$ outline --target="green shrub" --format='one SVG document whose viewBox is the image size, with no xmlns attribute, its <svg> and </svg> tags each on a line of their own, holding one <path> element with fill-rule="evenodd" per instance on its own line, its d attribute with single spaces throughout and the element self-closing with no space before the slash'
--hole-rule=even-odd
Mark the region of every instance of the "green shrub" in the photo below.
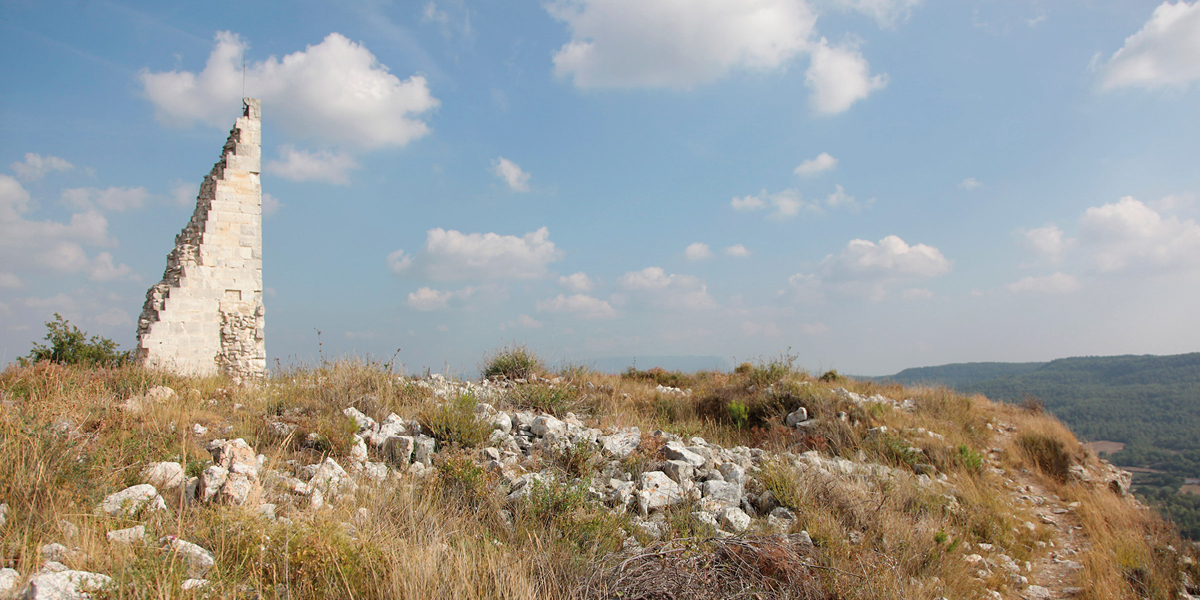
<svg viewBox="0 0 1200 600">
<path fill-rule="evenodd" d="M 779 505 L 795 510 L 800 509 L 802 505 L 801 476 L 797 469 L 775 462 L 771 462 L 764 467 L 760 476 L 760 480 L 764 488 L 772 493 Z"/>
<path fill-rule="evenodd" d="M 532 375 L 543 374 L 546 370 L 545 364 L 540 357 L 523 345 L 501 348 L 485 358 L 485 363 L 481 370 L 483 378 L 501 377 L 509 379 L 527 379 Z"/>
<path fill-rule="evenodd" d="M 957 447 L 956 463 L 964 469 L 972 473 L 977 473 L 981 471 L 983 463 L 983 458 L 981 454 L 972 450 L 964 444 Z"/>
<path fill-rule="evenodd" d="M 573 477 L 582 478 L 590 474 L 592 467 L 599 459 L 594 446 L 586 440 L 581 440 L 564 449 L 556 458 L 557 465 Z"/>
<path fill-rule="evenodd" d="M 464 395 L 442 405 L 422 410 L 419 417 L 420 425 L 442 444 L 464 448 L 477 448 L 489 439 L 493 428 L 490 422 L 479 420 L 474 412 L 476 401 L 472 395 Z"/>
<path fill-rule="evenodd" d="M 737 428 L 744 428 L 748 422 L 749 414 L 749 407 L 742 401 L 735 399 L 727 404 L 726 408 L 730 419 Z"/>
<path fill-rule="evenodd" d="M 127 363 L 131 359 L 129 351 L 119 351 L 116 343 L 100 336 L 93 336 L 89 339 L 86 333 L 74 326 L 70 326 L 68 321 L 59 314 L 54 313 L 55 320 L 45 323 L 48 331 L 44 339 L 51 343 L 47 345 L 35 343 L 30 355 L 26 358 L 18 358 L 20 365 L 25 366 L 44 360 L 62 364 L 76 364 L 89 366 L 114 367 Z"/>
<path fill-rule="evenodd" d="M 516 388 L 508 397 L 509 401 L 519 407 L 557 415 L 564 414 L 580 406 L 580 393 L 576 388 L 567 386 L 552 386 L 537 384 L 527 384 Z"/>
<path fill-rule="evenodd" d="M 483 505 L 491 498 L 494 487 L 486 469 L 476 463 L 468 457 L 460 455 L 454 455 L 440 462 L 437 466 L 439 477 L 439 485 L 443 498 L 450 500 L 457 500 L 471 507 L 477 507 Z"/>
<path fill-rule="evenodd" d="M 831 369 L 822 374 L 819 378 L 819 381 L 824 382 L 830 383 L 842 381 L 844 378 L 843 376 L 839 375 L 836 369 Z"/>
</svg>

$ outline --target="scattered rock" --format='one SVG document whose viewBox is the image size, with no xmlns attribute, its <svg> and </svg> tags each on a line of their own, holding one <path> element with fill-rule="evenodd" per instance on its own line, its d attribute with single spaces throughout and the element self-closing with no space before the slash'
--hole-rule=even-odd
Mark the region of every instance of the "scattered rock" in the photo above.
<svg viewBox="0 0 1200 600">
<path fill-rule="evenodd" d="M 0 598 L 8 598 L 15 590 L 21 578 L 20 573 L 14 569 L 10 568 L 2 568 L 0 571 Z"/>
<path fill-rule="evenodd" d="M 723 528 L 738 534 L 743 533 L 748 529 L 751 522 L 751 517 L 739 508 L 735 507 L 729 507 L 720 512 L 719 522 Z"/>
<path fill-rule="evenodd" d="M 182 591 L 187 591 L 204 588 L 210 585 L 210 581 L 206 579 L 192 578 L 182 582 L 180 587 Z"/>
<path fill-rule="evenodd" d="M 641 435 L 634 427 L 631 431 L 600 437 L 598 441 L 600 442 L 602 451 L 609 456 L 616 458 L 624 458 L 636 450 L 641 441 Z"/>
<path fill-rule="evenodd" d="M 145 535 L 145 526 L 138 525 L 133 527 L 111 531 L 107 532 L 106 536 L 109 542 L 116 543 L 131 544 L 139 542 L 143 540 Z"/>
<path fill-rule="evenodd" d="M 174 536 L 167 536 L 160 540 L 164 547 L 172 550 L 189 566 L 189 572 L 192 577 L 200 577 L 209 571 L 215 564 L 215 557 L 211 552 L 196 544 L 178 538 Z"/>
<path fill-rule="evenodd" d="M 69 570 L 51 571 L 44 569 L 32 576 L 19 597 L 23 600 L 65 600 L 88 599 L 93 598 L 92 594 L 112 584 L 112 579 L 105 575 L 83 571 Z"/>
<path fill-rule="evenodd" d="M 103 502 L 97 507 L 96 511 L 110 516 L 132 518 L 144 509 L 151 511 L 166 510 L 166 503 L 153 485 L 143 484 L 130 487 L 118 492 L 106 496 Z"/>
<path fill-rule="evenodd" d="M 655 510 L 671 505 L 680 503 L 683 499 L 683 489 L 674 481 L 660 470 L 642 473 L 640 489 L 637 494 L 639 509 L 642 515 L 646 515 Z"/>
<path fill-rule="evenodd" d="M 808 420 L 807 408 L 799 407 L 798 409 L 786 416 L 784 422 L 787 427 L 796 427 L 800 424 Z"/>
<path fill-rule="evenodd" d="M 667 443 L 664 447 L 664 454 L 670 460 L 675 460 L 682 461 L 694 467 L 703 467 L 706 461 L 705 458 L 685 447 L 682 443 L 673 441 Z"/>
<path fill-rule="evenodd" d="M 39 553 L 44 561 L 49 561 L 62 562 L 68 559 L 72 555 L 72 551 L 68 548 L 58 543 L 43 544 L 39 549 Z"/>
</svg>

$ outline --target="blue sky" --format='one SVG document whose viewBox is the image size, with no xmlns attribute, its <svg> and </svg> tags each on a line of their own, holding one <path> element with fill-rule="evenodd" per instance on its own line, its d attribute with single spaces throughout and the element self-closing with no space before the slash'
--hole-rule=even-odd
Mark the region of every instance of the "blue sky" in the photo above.
<svg viewBox="0 0 1200 600">
<path fill-rule="evenodd" d="M 1200 351 L 1200 201 L 1200 2 L 1109 1 L 733 0 L 557 0 L 543 3 L 436 1 L 237 3 L 0 2 L 0 166 L 0 363 L 25 354 L 56 310 L 83 328 L 132 347 L 145 290 L 160 279 L 173 239 L 190 217 L 199 184 L 218 156 L 244 93 L 263 100 L 264 269 L 268 358 L 298 364 L 324 354 L 389 357 L 398 349 L 405 368 L 470 372 L 494 347 L 524 342 L 552 361 L 618 356 L 713 355 L 742 362 L 791 350 L 806 367 L 872 375 L 945 362 L 1042 360 L 1068 356 Z"/>
</svg>

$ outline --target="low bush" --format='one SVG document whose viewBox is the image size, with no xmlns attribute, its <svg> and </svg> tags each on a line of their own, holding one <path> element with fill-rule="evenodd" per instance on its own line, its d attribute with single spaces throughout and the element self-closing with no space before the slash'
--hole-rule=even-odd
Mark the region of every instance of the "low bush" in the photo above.
<svg viewBox="0 0 1200 600">
<path fill-rule="evenodd" d="M 1021 434 L 1017 441 L 1020 448 L 1027 458 L 1045 474 L 1060 482 L 1066 482 L 1072 460 L 1071 454 L 1067 451 L 1066 446 L 1062 440 L 1047 434 L 1030 432 Z"/>
<path fill-rule="evenodd" d="M 577 409 L 581 404 L 581 395 L 576 388 L 568 386 L 553 386 L 537 384 L 528 384 L 517 387 L 508 398 L 511 403 L 520 408 L 529 409 L 561 416 L 567 412 Z"/>
<path fill-rule="evenodd" d="M 546 373 L 546 367 L 542 359 L 524 345 L 515 345 L 502 348 L 485 357 L 483 365 L 480 370 L 484 378 L 504 377 L 511 380 L 520 379 L 527 379 L 531 376 Z"/>
<path fill-rule="evenodd" d="M 49 361 L 61 364 L 106 367 L 115 367 L 129 362 L 131 356 L 129 351 L 119 351 L 116 343 L 109 339 L 96 335 L 89 339 L 86 333 L 72 325 L 59 314 L 54 313 L 55 320 L 45 323 L 48 331 L 44 338 L 50 345 L 35 344 L 28 358 L 18 358 L 20 365 L 25 366 L 41 361 Z"/>
<path fill-rule="evenodd" d="M 489 439 L 493 428 L 490 422 L 478 419 L 474 411 L 476 400 L 472 395 L 464 395 L 438 406 L 429 407 L 420 412 L 419 421 L 423 427 L 442 444 L 463 448 L 478 448 Z"/>
</svg>

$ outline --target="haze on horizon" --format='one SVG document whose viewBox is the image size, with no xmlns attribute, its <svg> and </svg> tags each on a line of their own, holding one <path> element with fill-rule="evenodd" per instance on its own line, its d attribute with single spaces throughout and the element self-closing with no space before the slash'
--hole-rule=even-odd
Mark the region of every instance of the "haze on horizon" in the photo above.
<svg viewBox="0 0 1200 600">
<path fill-rule="evenodd" d="M 27 353 L 55 312 L 130 349 L 146 289 L 161 277 L 166 257 L 247 95 L 263 101 L 264 273 L 268 363 L 310 362 L 323 355 L 398 356 L 408 370 L 471 372 L 488 350 L 524 342 L 553 363 L 621 356 L 717 356 L 734 363 L 791 351 L 805 368 L 881 376 L 909 367 L 976 361 L 1040 361 L 1069 356 L 1194 353 L 1200 334 L 1200 168 L 1200 0 L 1099 2 L 863 0 L 571 0 L 492 4 L 447 0 L 406 3 L 349 0 L 336 3 L 0 3 L 5 90 L 0 107 L 0 365 Z"/>
</svg>

